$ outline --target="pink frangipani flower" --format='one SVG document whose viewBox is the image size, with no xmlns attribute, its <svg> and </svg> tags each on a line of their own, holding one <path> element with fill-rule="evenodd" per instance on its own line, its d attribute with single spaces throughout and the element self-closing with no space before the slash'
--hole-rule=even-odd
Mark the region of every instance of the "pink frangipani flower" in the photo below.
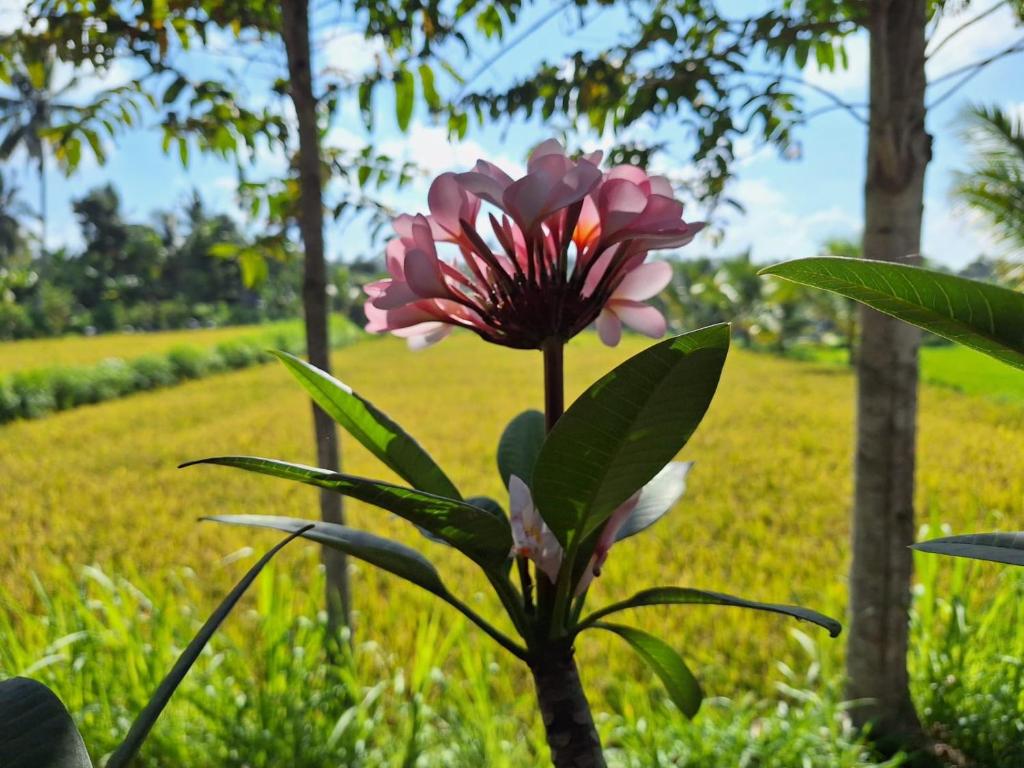
<svg viewBox="0 0 1024 768">
<path fill-rule="evenodd" d="M 601 172 L 599 152 L 572 160 L 556 140 L 540 144 L 529 157 L 526 175 L 516 180 L 496 166 L 481 159 L 469 173 L 443 173 L 433 181 L 428 195 L 429 215 L 399 215 L 394 221 L 396 237 L 387 244 L 386 259 L 389 277 L 366 286 L 368 330 L 406 336 L 414 347 L 442 340 L 454 326 L 469 328 L 488 341 L 516 348 L 540 348 L 549 340 L 566 341 L 597 320 L 601 338 L 611 346 L 618 342 L 623 324 L 656 339 L 665 332 L 665 320 L 658 310 L 645 303 L 659 293 L 671 278 L 671 268 L 666 263 L 645 263 L 650 250 L 685 246 L 704 224 L 688 224 L 667 180 L 626 164 Z M 459 255 L 450 263 L 439 254 L 438 243 Z M 490 207 L 485 222 L 478 222 L 484 202 Z"/>
</svg>

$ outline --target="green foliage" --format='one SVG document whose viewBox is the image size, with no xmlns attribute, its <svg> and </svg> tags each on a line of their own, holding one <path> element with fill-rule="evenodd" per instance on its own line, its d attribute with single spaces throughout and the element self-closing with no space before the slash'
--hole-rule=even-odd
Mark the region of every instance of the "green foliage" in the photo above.
<svg viewBox="0 0 1024 768">
<path fill-rule="evenodd" d="M 994 106 L 976 106 L 969 107 L 964 116 L 964 136 L 973 152 L 970 172 L 957 173 L 954 193 L 984 217 L 992 227 L 993 233 L 1013 249 L 1024 249 L 1024 120 Z"/>
<path fill-rule="evenodd" d="M 729 326 L 719 325 L 662 341 L 624 363 L 591 386 L 561 417 L 544 443 L 534 471 L 534 496 L 542 516 L 564 546 L 576 545 L 608 519 L 612 512 L 658 473 L 688 441 L 711 403 L 729 346 Z"/>
<path fill-rule="evenodd" d="M 534 469 L 546 436 L 544 416 L 540 411 L 528 410 L 519 414 L 507 425 L 500 438 L 497 449 L 497 464 L 504 486 L 508 488 L 510 476 L 515 475 L 525 482 L 528 486 L 532 486 Z"/>
<path fill-rule="evenodd" d="M 1003 533 L 971 534 L 939 538 L 916 543 L 912 546 L 919 551 L 1002 563 L 1020 566 L 1024 565 L 1024 533 Z"/>
<path fill-rule="evenodd" d="M 873 261 L 840 258 L 817 257 L 787 262 L 764 269 L 763 273 L 834 292 L 921 327 L 933 333 L 990 355 L 1015 367 L 1024 368 L 1024 295 L 998 286 L 911 266 Z"/>
<path fill-rule="evenodd" d="M 93 768 L 88 753 L 72 718 L 60 700 L 43 684 L 24 678 L 14 678 L 0 682 L 0 759 L 6 768 Z"/>
</svg>

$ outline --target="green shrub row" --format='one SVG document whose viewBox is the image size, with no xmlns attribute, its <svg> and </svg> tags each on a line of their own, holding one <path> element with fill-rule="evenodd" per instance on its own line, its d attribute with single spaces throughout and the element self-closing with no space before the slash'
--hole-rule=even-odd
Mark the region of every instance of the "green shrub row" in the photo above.
<svg viewBox="0 0 1024 768">
<path fill-rule="evenodd" d="M 91 366 L 37 369 L 19 372 L 0 378 L 0 424 L 19 419 L 36 419 L 50 413 L 119 398 L 137 392 L 172 386 L 187 380 L 202 378 L 222 371 L 240 369 L 269 361 L 272 357 L 270 348 L 300 354 L 305 350 L 301 333 L 281 332 L 267 337 L 243 338 L 222 342 L 211 349 L 181 344 L 162 354 L 153 354 L 130 360 L 112 358 Z M 352 327 L 345 327 L 340 334 L 337 328 L 332 328 L 333 341 L 337 347 L 351 342 L 358 332 Z"/>
</svg>

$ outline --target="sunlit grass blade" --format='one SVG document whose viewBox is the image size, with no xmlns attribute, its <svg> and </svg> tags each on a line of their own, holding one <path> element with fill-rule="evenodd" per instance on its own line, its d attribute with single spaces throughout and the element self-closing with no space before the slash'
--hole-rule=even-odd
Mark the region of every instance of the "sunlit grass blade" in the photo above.
<svg viewBox="0 0 1024 768">
<path fill-rule="evenodd" d="M 279 516 L 259 515 L 222 515 L 203 518 L 214 522 L 294 533 L 307 539 L 339 550 L 410 582 L 441 598 L 464 614 L 507 650 L 521 658 L 525 658 L 526 650 L 501 633 L 448 591 L 433 564 L 419 552 L 400 543 L 342 525 L 322 522 L 312 523 L 306 520 Z"/>
<path fill-rule="evenodd" d="M 485 568 L 502 565 L 508 557 L 512 545 L 511 532 L 507 519 L 465 502 L 387 483 L 271 459 L 241 456 L 205 458 L 182 465 L 210 464 L 226 466 L 328 489 L 387 510 L 411 522 L 429 534 L 453 546 Z"/>
<path fill-rule="evenodd" d="M 33 680 L 17 677 L 0 682 L 0 765 L 4 768 L 92 768 L 92 764 L 81 736 L 71 716 L 59 698 L 46 686 Z"/>
<path fill-rule="evenodd" d="M 835 257 L 814 257 L 777 264 L 762 270 L 761 274 L 771 275 L 840 294 L 953 341 L 978 350 L 1015 367 L 1024 369 L 1024 294 L 994 285 L 908 265 Z"/>
<path fill-rule="evenodd" d="M 686 717 L 693 718 L 697 713 L 703 699 L 703 693 L 699 684 L 681 656 L 668 644 L 656 637 L 640 630 L 622 625 L 599 622 L 593 626 L 613 633 L 624 639 L 655 673 L 664 685 L 672 701 Z"/>
<path fill-rule="evenodd" d="M 295 356 L 284 352 L 276 352 L 277 356 L 311 396 L 314 401 L 340 425 L 390 468 L 415 488 L 436 495 L 459 499 L 461 495 L 456 487 L 421 445 L 390 418 L 342 382 Z"/>
<path fill-rule="evenodd" d="M 617 612 L 639 607 L 663 605 L 711 605 L 743 608 L 774 613 L 813 623 L 827 630 L 832 637 L 837 637 L 843 628 L 839 622 L 815 611 L 797 606 L 757 602 L 720 593 L 681 587 L 658 587 L 644 590 L 623 601 L 618 602 L 596 611 L 582 621 L 579 626 L 580 630 L 595 624 L 605 617 Z"/>
<path fill-rule="evenodd" d="M 500 474 L 505 487 L 509 487 L 509 479 L 512 474 L 523 480 L 527 485 L 531 484 L 535 465 L 546 435 L 544 415 L 536 410 L 528 410 L 519 414 L 510 421 L 503 432 L 499 441 L 497 452 L 497 462 Z"/>
<path fill-rule="evenodd" d="M 152 697 L 132 725 L 124 741 L 106 764 L 106 768 L 125 768 L 134 760 L 151 730 L 172 696 L 215 632 L 262 570 L 279 551 L 309 528 L 300 528 L 272 548 L 248 571 L 216 609 L 179 657 Z"/>
<path fill-rule="evenodd" d="M 730 343 L 729 325 L 720 324 L 662 341 L 634 356 L 597 381 L 573 403 L 546 438 L 534 472 L 533 495 L 542 516 L 563 545 L 569 547 L 599 527 L 617 507 L 661 471 L 689 439 L 701 421 L 714 396 Z"/>
<path fill-rule="evenodd" d="M 924 552 L 1002 563 L 1024 567 L 1024 532 L 1006 532 L 1002 533 L 972 534 L 947 537 L 916 543 L 911 548 Z"/>
</svg>

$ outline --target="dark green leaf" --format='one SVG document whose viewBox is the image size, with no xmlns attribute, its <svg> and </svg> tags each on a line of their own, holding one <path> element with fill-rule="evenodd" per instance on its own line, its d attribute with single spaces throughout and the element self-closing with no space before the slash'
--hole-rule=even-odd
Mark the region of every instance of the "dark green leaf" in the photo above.
<svg viewBox="0 0 1024 768">
<path fill-rule="evenodd" d="M 134 760 L 151 730 L 172 696 L 215 632 L 262 570 L 281 549 L 304 531 L 301 527 L 270 550 L 247 572 L 215 610 L 179 657 L 143 710 L 133 723 L 124 741 L 106 764 L 106 768 L 126 768 Z M 306 523 L 306 528 L 313 527 Z"/>
<path fill-rule="evenodd" d="M 1008 532 L 1004 533 L 973 534 L 948 537 L 916 543 L 911 548 L 924 552 L 1024 566 L 1024 532 Z"/>
<path fill-rule="evenodd" d="M 232 467 L 328 489 L 385 509 L 415 524 L 429 534 L 455 547 L 485 568 L 503 564 L 508 557 L 512 544 L 510 526 L 506 519 L 462 501 L 438 496 L 391 484 L 276 460 L 253 457 L 236 456 L 210 458 L 181 465 L 212 464 Z"/>
<path fill-rule="evenodd" d="M 396 110 L 396 117 L 399 128 L 403 131 L 407 130 L 412 117 L 415 94 L 415 84 L 412 74 L 403 68 L 397 72 L 394 78 Z"/>
<path fill-rule="evenodd" d="M 833 638 L 840 634 L 842 627 L 838 622 L 815 611 L 796 606 L 756 602 L 720 593 L 680 587 L 658 587 L 641 591 L 630 598 L 613 604 L 594 612 L 579 624 L 581 628 L 592 625 L 605 616 L 621 611 L 639 607 L 663 605 L 713 605 L 744 608 L 784 615 L 813 623 L 826 629 Z"/>
<path fill-rule="evenodd" d="M 179 76 L 172 83 L 165 92 L 162 100 L 164 105 L 170 104 L 176 100 L 184 88 L 187 84 L 187 80 L 183 77 Z"/>
<path fill-rule="evenodd" d="M 411 582 L 436 595 L 447 598 L 448 594 L 434 566 L 419 552 L 396 542 L 338 524 L 317 522 L 280 516 L 248 515 L 226 515 L 207 518 L 212 521 L 235 525 L 270 529 L 292 533 L 301 532 L 302 537 L 339 550 Z"/>
<path fill-rule="evenodd" d="M 29 679 L 16 677 L 0 682 L 0 765 L 4 768 L 91 768 L 92 764 L 82 739 L 72 718 L 58 697 L 45 685 Z"/>
<path fill-rule="evenodd" d="M 713 397 L 729 347 L 729 327 L 723 323 L 663 341 L 634 356 L 592 385 L 562 416 L 545 441 L 534 472 L 533 495 L 543 518 L 564 547 L 597 529 L 619 505 L 652 479 L 684 446 L 701 421 Z"/>
<path fill-rule="evenodd" d="M 687 476 L 693 462 L 670 462 L 641 490 L 636 506 L 618 531 L 615 541 L 620 541 L 641 532 L 655 523 L 675 505 L 685 492 Z"/>
<path fill-rule="evenodd" d="M 834 257 L 814 257 L 775 265 L 760 272 L 814 287 L 825 289 L 855 300 L 948 339 L 980 351 L 1017 368 L 1024 368 L 1024 295 L 998 286 L 911 266 L 875 261 Z"/>
<path fill-rule="evenodd" d="M 467 503 L 475 507 L 482 509 L 499 518 L 505 518 L 505 512 L 500 503 L 493 499 L 485 496 L 474 496 L 467 499 Z"/>
<path fill-rule="evenodd" d="M 505 487 L 509 488 L 509 477 L 515 474 L 529 486 L 532 482 L 534 468 L 546 435 L 544 415 L 537 410 L 529 410 L 521 413 L 510 421 L 500 438 L 497 451 L 497 461 L 500 474 Z"/>
<path fill-rule="evenodd" d="M 419 71 L 421 83 L 425 101 L 431 110 L 439 110 L 441 106 L 441 100 L 435 86 L 435 79 L 433 71 L 428 64 L 424 63 L 419 66 Z"/>
<path fill-rule="evenodd" d="M 666 643 L 658 638 L 634 628 L 616 624 L 598 623 L 594 627 L 612 632 L 623 638 L 657 675 L 666 688 L 672 701 L 686 717 L 693 718 L 699 710 L 703 697 L 700 685 L 680 655 Z"/>
<path fill-rule="evenodd" d="M 458 499 L 462 498 L 455 486 L 419 443 L 388 417 L 341 382 L 299 358 L 279 351 L 277 356 L 308 392 L 316 403 L 347 431 L 397 474 L 416 489 L 440 496 Z"/>
</svg>

